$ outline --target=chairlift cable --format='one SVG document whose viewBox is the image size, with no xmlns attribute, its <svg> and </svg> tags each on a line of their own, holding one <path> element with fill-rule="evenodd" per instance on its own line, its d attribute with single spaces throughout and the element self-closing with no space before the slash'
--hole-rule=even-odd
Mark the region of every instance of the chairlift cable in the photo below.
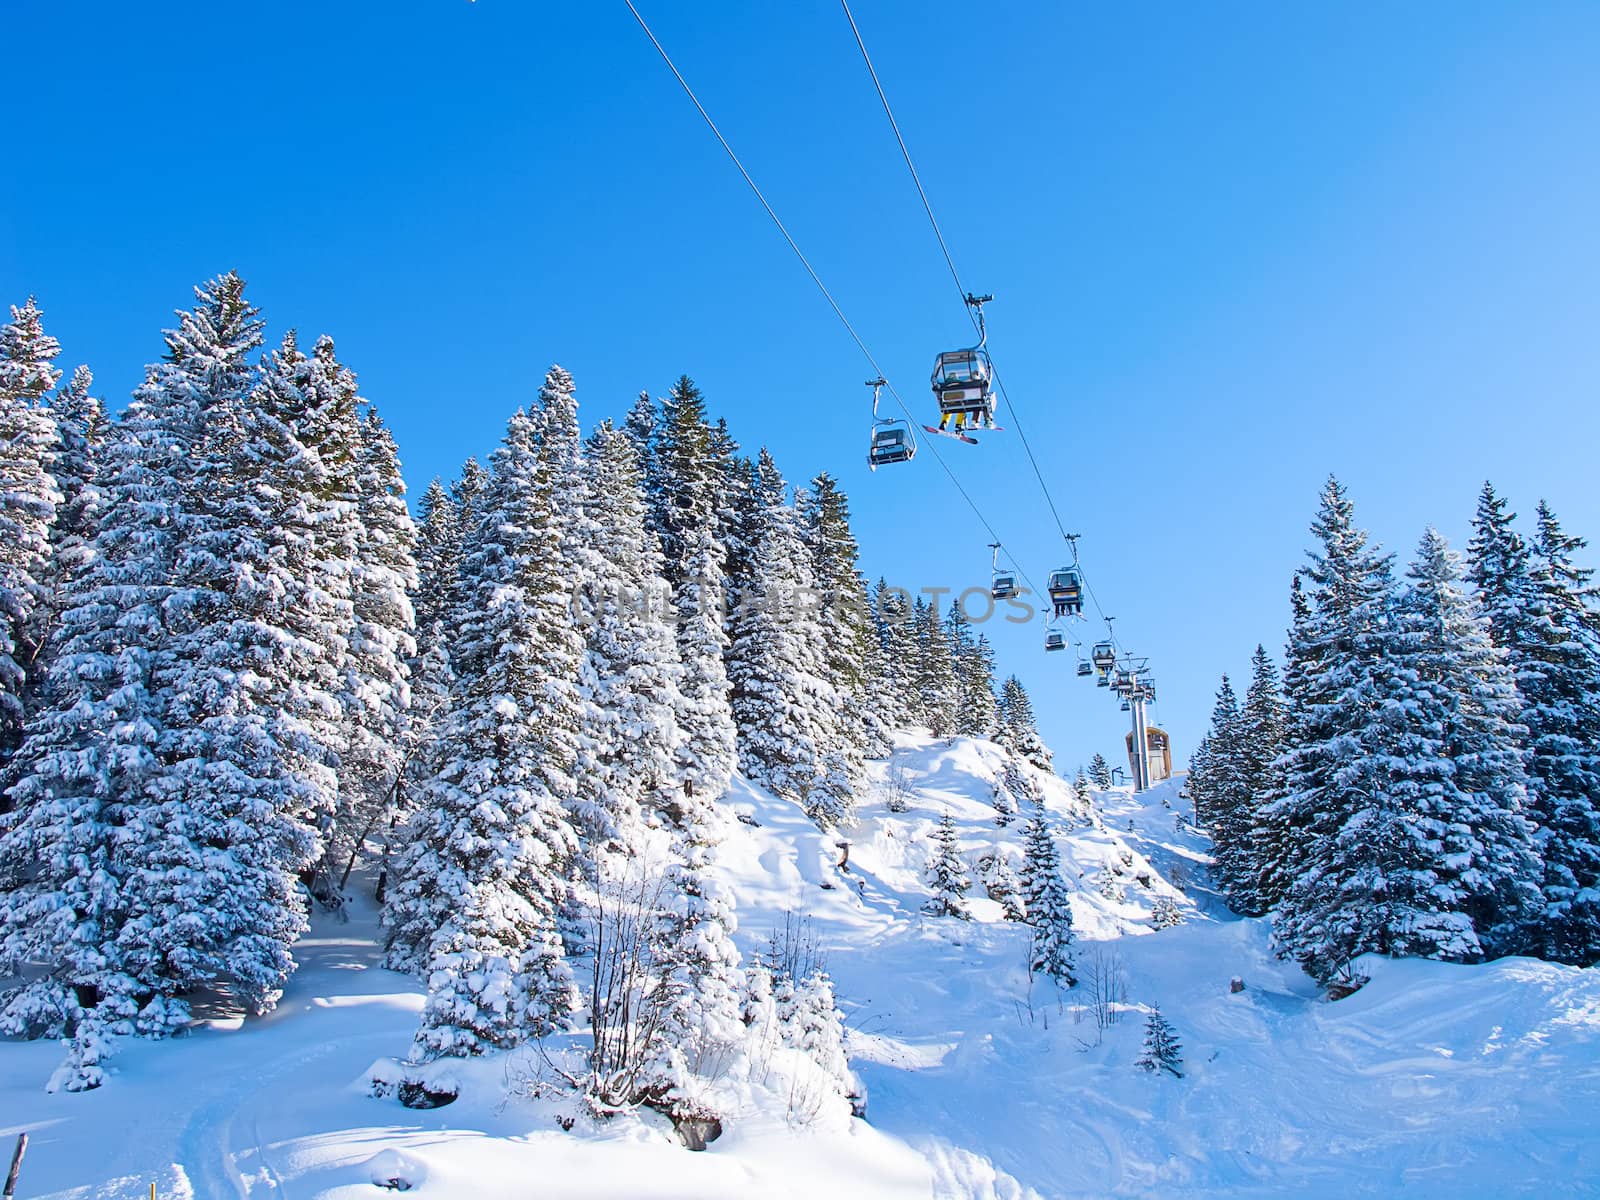
<svg viewBox="0 0 1600 1200">
<path fill-rule="evenodd" d="M 909 420 L 915 422 L 915 415 L 886 376 L 867 344 L 857 331 L 818 274 L 677 66 L 631 0 L 623 1 L 724 150 L 848 333 Z M 941 468 L 988 533 L 997 543 L 1002 542 L 997 532 L 931 441 L 928 446 Z M 1034 593 L 1042 595 L 1019 563 L 1008 553 L 1018 571 Z"/>
<path fill-rule="evenodd" d="M 966 299 L 969 293 L 961 280 L 951 252 L 937 220 L 907 145 L 847 0 L 841 0 L 841 5 L 892 130 L 896 139 L 950 273 L 975 328 L 982 334 L 978 317 L 974 315 Z M 1011 425 L 1015 428 L 1058 530 L 1073 546 L 1075 565 L 1077 561 L 1075 537 L 1068 536 L 1057 506 L 1001 377 L 998 366 L 993 371 L 996 386 L 1005 405 Z M 1100 615 L 1103 611 L 1085 575 L 1084 588 Z"/>
</svg>

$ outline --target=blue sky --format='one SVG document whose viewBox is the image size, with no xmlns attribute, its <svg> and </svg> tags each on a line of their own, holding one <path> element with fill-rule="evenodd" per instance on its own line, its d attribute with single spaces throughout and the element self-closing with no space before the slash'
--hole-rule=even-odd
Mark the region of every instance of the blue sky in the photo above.
<svg viewBox="0 0 1600 1200">
<path fill-rule="evenodd" d="M 1600 348 L 1600 7 L 1591 4 L 1089 5 L 857 0 L 856 14 L 968 286 L 995 293 L 990 344 L 1097 592 L 1128 647 L 1150 655 L 1179 754 L 1201 733 L 1219 672 L 1242 671 L 1257 640 L 1280 649 L 1288 585 L 1323 476 L 1338 472 L 1377 537 L 1407 555 L 1429 520 L 1459 543 L 1486 476 L 1525 513 L 1544 495 L 1576 532 L 1600 536 L 1600 500 L 1592 483 Z M 487 450 L 554 360 L 573 371 L 590 422 L 689 372 L 749 449 L 767 443 L 792 481 L 830 469 L 850 492 L 867 570 L 914 588 L 984 581 L 988 538 L 931 458 L 871 476 L 864 467 L 868 368 L 621 5 L 448 0 L 261 6 L 23 2 L 6 13 L 12 137 L 0 181 L 0 299 L 36 293 L 71 362 L 89 361 L 111 400 L 123 402 L 194 281 L 237 267 L 277 332 L 330 333 L 398 434 L 413 488 Z M 642 9 L 909 403 L 931 415 L 925 380 L 936 351 L 963 344 L 968 326 L 840 10 L 833 4 L 640 3 Z M 939 447 L 1028 573 L 1040 582 L 1065 552 L 1013 433 Z M 1001 662 L 1028 682 L 1064 766 L 1119 747 L 1123 715 L 1040 646 L 1043 629 L 998 628 Z"/>
</svg>

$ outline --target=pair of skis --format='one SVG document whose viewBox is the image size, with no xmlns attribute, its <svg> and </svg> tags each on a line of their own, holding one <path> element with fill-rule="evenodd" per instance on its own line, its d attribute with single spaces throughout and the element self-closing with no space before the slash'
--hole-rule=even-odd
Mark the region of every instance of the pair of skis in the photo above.
<svg viewBox="0 0 1600 1200">
<path fill-rule="evenodd" d="M 927 432 L 952 438 L 973 445 L 979 445 L 977 439 L 957 430 L 943 429 L 929 425 L 922 426 Z M 985 426 L 983 430 L 991 432 L 1002 432 L 1004 427 L 996 426 Z"/>
</svg>

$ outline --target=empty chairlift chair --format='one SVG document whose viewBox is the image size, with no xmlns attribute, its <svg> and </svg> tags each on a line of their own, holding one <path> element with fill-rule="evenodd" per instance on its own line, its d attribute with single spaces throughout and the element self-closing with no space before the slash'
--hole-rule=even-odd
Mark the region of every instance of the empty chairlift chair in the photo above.
<svg viewBox="0 0 1600 1200">
<path fill-rule="evenodd" d="M 1046 651 L 1057 651 L 1064 650 L 1067 645 L 1065 633 L 1055 630 L 1049 630 L 1046 635 L 1045 644 Z"/>
<path fill-rule="evenodd" d="M 873 468 L 912 461 L 918 447 L 908 425 L 902 421 L 884 421 L 873 426 L 868 458 L 869 465 Z"/>
<path fill-rule="evenodd" d="M 1053 604 L 1055 618 L 1081 616 L 1083 606 L 1083 589 L 1081 573 L 1076 567 L 1063 567 L 1053 572 L 1049 577 L 1047 588 Z"/>
<path fill-rule="evenodd" d="M 1008 572 L 995 572 L 991 592 L 993 598 L 997 600 L 1009 599 L 1020 594 L 1020 588 L 1015 574 Z"/>
<path fill-rule="evenodd" d="M 1076 673 L 1079 677 L 1086 677 L 1094 673 L 1094 669 L 1092 663 L 1087 660 L 1081 660 L 1077 662 Z"/>
</svg>

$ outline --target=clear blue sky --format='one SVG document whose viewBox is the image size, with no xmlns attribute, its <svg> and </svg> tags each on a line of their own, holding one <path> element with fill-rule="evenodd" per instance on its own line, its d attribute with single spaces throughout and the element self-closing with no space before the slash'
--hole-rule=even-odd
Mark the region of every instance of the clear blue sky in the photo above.
<svg viewBox="0 0 1600 1200">
<path fill-rule="evenodd" d="M 1594 469 L 1600 372 L 1600 5 L 1575 3 L 1101 5 L 858 0 L 856 13 L 969 286 L 994 292 L 991 345 L 1101 599 L 1130 647 L 1151 655 L 1180 756 L 1201 732 L 1219 671 L 1242 671 L 1257 640 L 1280 650 L 1288 585 L 1323 476 L 1338 472 L 1376 535 L 1407 554 L 1429 520 L 1460 542 L 1485 476 L 1527 513 L 1545 495 L 1576 532 L 1600 536 Z M 867 572 L 914 586 L 983 582 L 988 539 L 930 457 L 871 476 L 864 467 L 867 368 L 619 2 L 558 5 L 519 0 L 141 5 L 18 0 L 5 14 L 10 133 L 0 185 L 0 297 L 37 293 L 70 362 L 89 361 L 111 400 L 124 402 L 193 282 L 234 267 L 246 276 L 274 331 L 330 332 L 398 434 L 413 489 L 489 448 L 553 360 L 574 371 L 589 422 L 691 373 L 750 450 L 766 442 L 793 481 L 830 469 L 851 494 Z M 931 415 L 925 380 L 936 350 L 962 344 L 968 327 L 841 13 L 832 3 L 641 2 L 641 7 L 909 402 Z M 1013 433 L 938 446 L 1037 581 L 1064 553 Z M 1116 705 L 1041 650 L 1037 628 L 996 630 L 1003 665 L 1028 681 L 1064 766 L 1121 746 Z"/>
</svg>

